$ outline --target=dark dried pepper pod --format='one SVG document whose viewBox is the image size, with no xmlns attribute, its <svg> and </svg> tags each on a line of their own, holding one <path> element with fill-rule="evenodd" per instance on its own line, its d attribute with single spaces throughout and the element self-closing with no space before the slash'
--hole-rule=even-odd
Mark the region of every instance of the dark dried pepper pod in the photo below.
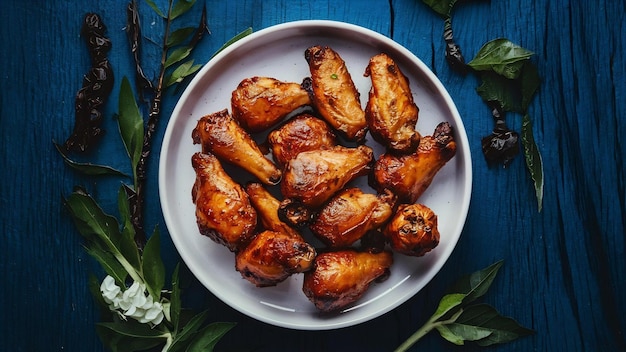
<svg viewBox="0 0 626 352">
<path fill-rule="evenodd" d="M 446 44 L 445 54 L 445 58 L 451 68 L 457 72 L 465 74 L 467 71 L 467 67 L 459 45 L 455 42 L 452 28 L 451 19 L 449 16 L 444 23 L 444 40 Z"/>
<path fill-rule="evenodd" d="M 505 168 L 520 151 L 519 146 L 519 133 L 509 129 L 505 123 L 504 114 L 499 103 L 494 101 L 487 104 L 492 108 L 492 115 L 494 119 L 495 125 L 494 129 L 490 135 L 483 137 L 481 141 L 483 154 L 489 164 L 503 164 Z"/>
<path fill-rule="evenodd" d="M 87 44 L 92 64 L 91 68 L 84 77 L 81 89 L 77 92 L 75 100 L 75 123 L 73 132 L 64 144 L 67 151 L 87 151 L 99 138 L 104 132 L 101 127 L 102 121 L 102 114 L 101 109 L 113 89 L 113 71 L 106 56 L 111 48 L 111 41 L 104 35 L 106 27 L 99 16 L 93 13 L 88 13 L 84 19 L 81 33 Z"/>
</svg>

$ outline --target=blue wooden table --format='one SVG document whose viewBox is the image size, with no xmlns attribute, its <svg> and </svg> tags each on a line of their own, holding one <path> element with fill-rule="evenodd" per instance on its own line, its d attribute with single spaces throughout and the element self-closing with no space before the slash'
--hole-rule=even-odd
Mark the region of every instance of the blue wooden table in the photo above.
<svg viewBox="0 0 626 352">
<path fill-rule="evenodd" d="M 228 39 L 248 27 L 258 30 L 283 22 L 304 19 L 329 19 L 353 23 L 387 35 L 422 59 L 439 77 L 457 105 L 470 138 L 474 179 L 469 215 L 459 243 L 445 266 L 426 288 L 394 310 L 372 321 L 341 330 L 312 332 L 283 329 L 255 321 L 225 305 L 197 284 L 191 288 L 192 299 L 209 307 L 211 321 L 234 321 L 239 324 L 220 341 L 219 350 L 292 351 L 391 351 L 429 318 L 446 288 L 462 274 L 472 272 L 503 258 L 504 264 L 484 301 L 533 330 L 537 334 L 491 349 L 501 351 L 626 351 L 626 166 L 626 14 L 624 1 L 460 1 L 453 18 L 456 37 L 467 59 L 473 57 L 484 42 L 502 36 L 536 53 L 533 58 L 543 82 L 529 111 L 534 123 L 535 138 L 543 157 L 545 176 L 543 210 L 538 213 L 535 193 L 521 155 L 506 168 L 488 167 L 481 153 L 480 138 L 492 130 L 490 111 L 475 92 L 477 77 L 456 75 L 444 62 L 443 21 L 420 0 L 368 1 L 207 1 L 210 36 L 203 39 L 193 56 L 203 63 Z M 0 5 L 0 161 L 0 256 L 0 351 L 102 351 L 94 326 L 99 316 L 87 286 L 89 273 L 101 273 L 97 264 L 83 251 L 82 242 L 60 200 L 78 183 L 93 191 L 105 209 L 116 209 L 116 190 L 120 180 L 81 176 L 64 165 L 52 142 L 65 140 L 74 126 L 74 97 L 90 64 L 80 31 L 83 15 L 89 11 L 101 14 L 114 47 L 109 56 L 116 76 L 131 75 L 133 68 L 124 30 L 126 1 L 27 1 L 3 0 Z M 105 111 L 105 139 L 88 160 L 124 170 L 128 167 L 113 119 L 120 87 L 117 83 Z M 179 259 L 162 220 L 157 191 L 158 154 L 149 163 L 147 223 L 160 226 L 163 234 L 162 252 L 169 270 Z M 144 2 L 140 4 L 144 36 L 156 42 L 164 25 Z M 458 348 L 432 333 L 411 350 L 479 350 L 474 345 Z M 144 45 L 144 69 L 153 77 L 158 57 L 157 44 Z M 172 112 L 177 95 L 167 96 L 163 116 Z M 155 151 L 161 144 L 166 122 L 156 130 Z M 521 116 L 510 115 L 507 122 L 517 130 L 521 125 Z M 195 25 L 199 12 L 188 15 L 188 25 Z"/>
</svg>

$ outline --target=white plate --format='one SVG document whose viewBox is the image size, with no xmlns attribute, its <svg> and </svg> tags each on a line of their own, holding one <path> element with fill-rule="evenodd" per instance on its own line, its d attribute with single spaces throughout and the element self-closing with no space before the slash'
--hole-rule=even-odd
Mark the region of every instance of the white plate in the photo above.
<svg viewBox="0 0 626 352">
<path fill-rule="evenodd" d="M 410 298 L 426 285 L 441 268 L 453 250 L 462 231 L 469 207 L 471 188 L 471 161 L 466 133 L 457 110 L 448 93 L 427 66 L 409 51 L 385 36 L 367 29 L 346 23 L 314 20 L 285 23 L 256 32 L 230 46 L 206 64 L 183 93 L 168 123 L 161 152 L 159 171 L 159 187 L 162 209 L 169 233 L 182 258 L 199 281 L 225 303 L 249 316 L 273 325 L 302 330 L 322 330 L 346 327 L 367 321 L 390 311 Z M 361 95 L 362 105 L 366 103 L 370 82 L 363 74 L 370 57 L 384 51 L 393 58 L 410 81 L 416 103 L 421 110 L 417 128 L 423 135 L 430 135 L 440 121 L 449 121 L 454 127 L 458 153 L 437 175 L 429 189 L 418 201 L 427 205 L 438 214 L 441 239 L 437 248 L 423 257 L 417 258 L 395 254 L 390 278 L 382 283 L 372 285 L 364 297 L 354 306 L 336 314 L 320 314 L 302 292 L 302 274 L 294 275 L 276 287 L 258 288 L 242 278 L 234 267 L 234 255 L 222 246 L 201 235 L 197 228 L 191 191 L 195 176 L 190 160 L 193 153 L 201 149 L 192 143 L 192 130 L 201 116 L 226 108 L 230 109 L 230 94 L 242 79 L 253 76 L 268 76 L 286 81 L 299 82 L 310 73 L 304 56 L 305 48 L 314 45 L 329 45 L 343 57 Z M 382 153 L 382 149 L 375 148 L 375 157 Z M 366 180 L 360 180 L 361 185 L 366 187 Z"/>
</svg>

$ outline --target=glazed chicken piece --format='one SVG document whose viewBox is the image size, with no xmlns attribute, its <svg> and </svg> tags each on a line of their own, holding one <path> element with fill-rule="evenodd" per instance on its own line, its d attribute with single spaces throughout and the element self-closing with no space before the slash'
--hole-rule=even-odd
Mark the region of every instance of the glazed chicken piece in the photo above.
<svg viewBox="0 0 626 352">
<path fill-rule="evenodd" d="M 259 287 L 273 286 L 284 280 L 292 274 L 307 271 L 312 267 L 316 253 L 313 247 L 299 237 L 295 237 L 278 232 L 268 231 L 263 231 L 254 238 L 247 247 L 236 254 L 236 270 L 240 272 L 242 277 Z"/>
<path fill-rule="evenodd" d="M 269 160 L 265 157 L 256 143 L 251 137 L 232 117 L 225 108 L 224 110 L 207 115 L 201 118 L 198 122 L 192 133 L 192 137 L 195 144 L 201 144 L 203 152 L 209 152 L 215 155 L 222 160 L 240 167 L 257 177 L 263 184 L 274 185 L 280 181 L 281 175 L 281 171 Z"/>
<path fill-rule="evenodd" d="M 365 235 L 368 231 L 373 230 L 383 225 L 393 214 L 393 209 L 397 197 L 389 191 L 378 195 L 365 193 L 360 188 L 347 188 L 336 195 L 323 207 L 310 227 L 312 233 L 328 246 L 332 248 L 346 247 L 351 245 Z"/>
<path fill-rule="evenodd" d="M 418 146 L 421 136 L 415 129 L 418 119 L 419 109 L 414 102 L 408 79 L 396 64 L 388 55 L 381 53 L 371 58 L 365 72 L 365 76 L 370 76 L 372 84 L 369 94 L 369 98 L 365 111 L 365 116 L 371 133 L 375 140 L 386 146 L 391 150 L 406 153 L 413 152 Z"/>
<path fill-rule="evenodd" d="M 264 130 L 276 124 L 295 110 L 301 107 L 311 104 L 308 92 L 302 88 L 299 83 L 280 81 L 274 78 L 268 77 L 255 77 L 243 79 L 238 86 L 232 93 L 231 104 L 233 117 L 243 128 L 252 133 L 259 132 Z"/>
<path fill-rule="evenodd" d="M 392 249 L 400 253 L 411 256 L 422 256 L 433 249 L 439 244 L 440 236 L 437 225 L 437 216 L 431 209 L 424 205 L 420 204 L 404 204 L 399 206 L 395 215 L 384 228 L 383 233 L 390 242 Z"/>
<path fill-rule="evenodd" d="M 322 311 L 327 312 L 342 310 L 355 302 L 362 297 L 373 281 L 382 281 L 388 278 L 393 260 L 392 252 L 386 251 L 378 253 L 360 252 L 352 250 L 319 253 L 315 259 L 313 269 L 304 274 L 303 291 L 308 298 Z"/>
<path fill-rule="evenodd" d="M 373 159 L 373 153 L 372 149 L 364 145 L 353 148 L 338 145 L 330 149 L 319 149 L 300 153 L 286 164 L 282 180 L 280 185 L 282 194 L 286 198 L 296 200 L 305 206 L 315 208 L 320 206 L 353 179 L 368 172 Z"/>
<path fill-rule="evenodd" d="M 269 133 L 268 139 L 274 159 L 279 165 L 283 166 L 291 159 L 301 152 L 332 147 L 336 144 L 336 136 L 326 122 L 311 115 L 307 114 L 302 114 L 290 120 L 278 129 Z"/>
<path fill-rule="evenodd" d="M 221 165 L 218 159 L 214 155 L 197 152 L 192 157 L 192 165 L 196 173 L 196 179 L 192 189 L 192 198 L 196 206 L 196 215 L 197 223 L 200 233 L 207 236 L 216 242 L 224 245 L 230 250 L 234 252 L 243 247 L 254 235 L 254 231 L 257 225 L 257 214 L 250 202 L 247 194 L 241 186 L 230 178 Z"/>
<path fill-rule="evenodd" d="M 436 128 L 433 135 L 422 137 L 418 148 L 414 153 L 406 155 L 396 155 L 389 153 L 382 155 L 375 164 L 373 173 L 374 185 L 378 190 L 389 189 L 397 195 L 400 201 L 408 203 L 414 203 L 430 185 L 437 173 L 456 153 L 456 147 L 451 126 L 446 122 L 442 122 Z"/>
<path fill-rule="evenodd" d="M 300 237 L 300 233 L 286 223 L 280 220 L 278 214 L 278 210 L 281 202 L 273 196 L 261 183 L 250 183 L 245 186 L 246 192 L 248 195 L 252 204 L 257 211 L 257 215 L 264 229 L 282 233 L 295 237 Z"/>
<path fill-rule="evenodd" d="M 365 115 L 360 102 L 360 95 L 346 67 L 344 60 L 332 48 L 319 46 L 311 46 L 305 52 L 305 58 L 309 65 L 311 76 L 311 99 L 315 107 L 322 117 L 333 127 L 344 134 L 348 140 L 362 140 L 367 132 L 367 123 L 365 119 Z"/>
</svg>

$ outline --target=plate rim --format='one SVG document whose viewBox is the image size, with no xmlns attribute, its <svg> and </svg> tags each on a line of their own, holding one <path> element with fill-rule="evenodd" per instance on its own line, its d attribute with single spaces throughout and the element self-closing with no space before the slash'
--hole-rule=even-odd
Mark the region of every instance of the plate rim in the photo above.
<svg viewBox="0 0 626 352">
<path fill-rule="evenodd" d="M 167 179 L 166 170 L 167 157 L 159 159 L 158 179 L 159 197 L 162 213 L 169 235 L 180 257 L 184 261 L 198 281 L 210 292 L 228 306 L 254 319 L 276 326 L 299 330 L 329 330 L 357 325 L 374 319 L 393 310 L 421 291 L 437 275 L 448 260 L 456 247 L 466 223 L 470 204 L 472 188 L 472 162 L 467 133 L 459 112 L 450 95 L 441 82 L 428 66 L 412 52 L 389 37 L 370 29 L 354 24 L 340 21 L 328 20 L 298 20 L 278 24 L 264 28 L 245 37 L 225 48 L 205 63 L 182 93 L 173 110 L 167 124 L 159 156 L 166 155 L 172 141 L 171 136 L 176 120 L 171 117 L 179 116 L 182 108 L 192 90 L 212 68 L 231 52 L 245 46 L 259 38 L 278 31 L 302 29 L 308 31 L 315 29 L 334 30 L 345 30 L 361 34 L 383 43 L 392 47 L 414 63 L 436 88 L 447 106 L 455 123 L 455 134 L 459 139 L 456 144 L 462 144 L 465 177 L 463 185 L 464 192 L 460 206 L 461 212 L 457 226 L 454 230 L 453 243 L 447 247 L 441 255 L 444 259 L 436 262 L 423 278 L 425 284 L 421 287 L 414 290 L 409 290 L 395 301 L 384 308 L 365 316 L 358 315 L 351 319 L 344 319 L 337 322 L 333 321 L 325 324 L 302 324 L 281 321 L 269 318 L 257 313 L 244 310 L 223 294 L 216 292 L 205 284 L 195 273 L 198 268 L 190 266 L 181 249 L 182 239 L 178 236 L 173 235 L 171 214 L 168 203 L 166 185 L 163 181 Z"/>
</svg>

